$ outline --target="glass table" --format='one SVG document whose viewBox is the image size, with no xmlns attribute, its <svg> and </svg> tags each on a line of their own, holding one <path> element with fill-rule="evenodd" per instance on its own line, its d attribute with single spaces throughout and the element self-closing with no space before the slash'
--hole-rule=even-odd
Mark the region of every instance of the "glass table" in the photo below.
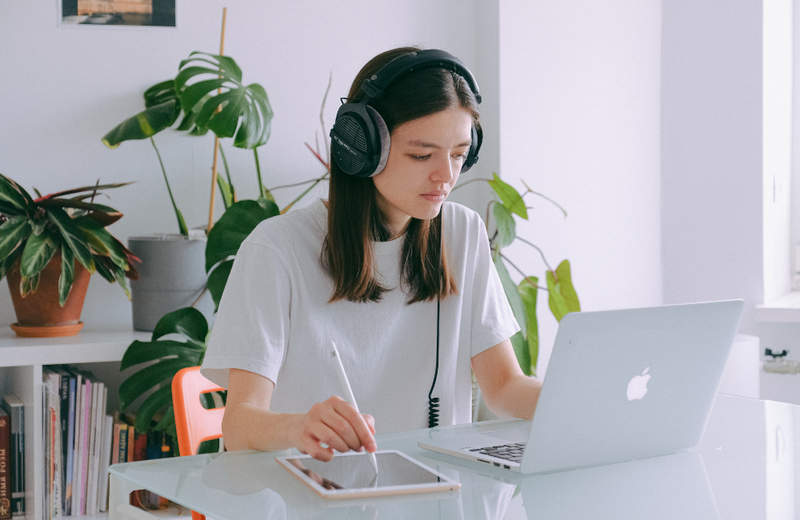
<svg viewBox="0 0 800 520">
<path fill-rule="evenodd" d="M 615 519 L 793 519 L 800 511 L 797 472 L 800 476 L 800 406 L 758 400 L 719 394 L 703 438 L 696 448 L 665 456 L 631 462 L 541 475 L 526 475 L 418 449 L 417 441 L 454 431 L 481 431 L 494 427 L 490 422 L 377 436 L 379 449 L 398 449 L 463 484 L 458 492 L 338 501 L 324 501 L 277 464 L 273 458 L 290 453 L 232 452 L 120 464 L 111 467 L 110 520 L 152 518 L 151 514 L 128 505 L 128 494 L 135 489 L 147 489 L 215 520 L 234 520 L 322 518 L 363 519 L 387 518 L 408 519 Z"/>
</svg>

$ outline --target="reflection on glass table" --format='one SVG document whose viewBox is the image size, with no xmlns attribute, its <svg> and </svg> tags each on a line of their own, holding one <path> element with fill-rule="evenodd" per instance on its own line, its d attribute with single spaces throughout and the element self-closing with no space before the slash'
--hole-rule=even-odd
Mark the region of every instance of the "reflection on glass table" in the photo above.
<svg viewBox="0 0 800 520">
<path fill-rule="evenodd" d="M 377 436 L 380 449 L 398 449 L 462 485 L 458 492 L 347 500 L 333 503 L 322 499 L 277 464 L 274 457 L 292 453 L 237 452 L 122 464 L 112 466 L 111 520 L 116 520 L 126 511 L 127 493 L 143 487 L 216 520 L 247 520 L 311 518 L 474 519 L 590 518 L 595 519 L 687 518 L 737 520 L 794 519 L 800 511 L 797 472 L 800 455 L 794 441 L 800 431 L 800 406 L 719 395 L 703 438 L 697 448 L 662 457 L 558 473 L 524 476 L 483 464 L 459 459 L 417 448 L 417 442 L 455 431 L 470 433 L 486 428 L 485 423 Z"/>
</svg>

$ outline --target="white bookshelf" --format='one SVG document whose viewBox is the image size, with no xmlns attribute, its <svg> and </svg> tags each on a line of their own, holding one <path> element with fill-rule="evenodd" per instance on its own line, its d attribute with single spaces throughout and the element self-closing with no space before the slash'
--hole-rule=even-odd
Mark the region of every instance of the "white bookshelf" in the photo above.
<svg viewBox="0 0 800 520">
<path fill-rule="evenodd" d="M 44 487 L 42 439 L 42 368 L 47 365 L 70 364 L 93 372 L 98 378 L 109 386 L 109 411 L 117 407 L 117 391 L 123 376 L 119 371 L 119 363 L 129 344 L 136 339 L 147 341 L 152 336 L 148 333 L 135 332 L 130 329 L 106 330 L 85 328 L 78 335 L 61 338 L 18 338 L 9 327 L 0 327 L 0 392 L 12 392 L 22 400 L 25 406 L 25 440 L 26 520 L 43 520 L 43 511 L 40 503 Z"/>
</svg>

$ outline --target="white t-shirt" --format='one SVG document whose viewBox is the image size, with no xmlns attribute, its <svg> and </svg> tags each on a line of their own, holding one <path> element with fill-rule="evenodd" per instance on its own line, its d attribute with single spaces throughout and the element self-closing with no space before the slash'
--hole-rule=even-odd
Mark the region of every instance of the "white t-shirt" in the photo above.
<svg viewBox="0 0 800 520">
<path fill-rule="evenodd" d="M 269 409 L 281 413 L 305 413 L 313 404 L 342 393 L 329 352 L 329 341 L 334 340 L 361 412 L 373 415 L 378 434 L 427 428 L 428 395 L 434 376 L 436 360 L 437 302 L 406 303 L 408 296 L 399 285 L 402 239 L 374 243 L 376 266 L 382 286 L 393 290 L 385 292 L 380 302 L 358 303 L 347 301 L 328 302 L 333 292 L 333 281 L 320 261 L 323 242 L 327 232 L 327 207 L 319 199 L 306 208 L 262 222 L 243 243 L 235 260 L 218 312 L 201 369 L 204 376 L 226 388 L 230 367 L 261 374 L 276 383 Z M 460 294 L 441 301 L 439 370 L 433 396 L 440 398 L 440 426 L 471 422 L 471 357 L 512 336 L 519 328 L 508 303 L 493 264 L 484 225 L 478 214 L 456 203 L 445 203 L 442 209 L 448 261 Z"/>
</svg>

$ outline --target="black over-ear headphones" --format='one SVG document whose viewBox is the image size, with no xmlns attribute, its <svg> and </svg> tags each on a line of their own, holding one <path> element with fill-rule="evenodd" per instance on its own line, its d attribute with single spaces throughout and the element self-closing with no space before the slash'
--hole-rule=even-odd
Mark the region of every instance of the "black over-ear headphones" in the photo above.
<svg viewBox="0 0 800 520">
<path fill-rule="evenodd" d="M 339 108 L 334 125 L 330 133 L 332 157 L 336 163 L 345 173 L 361 177 L 369 177 L 379 174 L 384 168 L 389 156 L 390 142 L 388 127 L 382 117 L 368 102 L 380 98 L 391 84 L 407 74 L 419 69 L 436 67 L 451 71 L 463 77 L 476 97 L 476 102 L 481 103 L 481 97 L 478 86 L 472 74 L 459 59 L 444 51 L 431 49 L 407 53 L 392 60 L 375 74 L 362 83 L 361 88 L 365 95 L 357 102 L 346 102 Z M 473 125 L 470 149 L 460 172 L 465 172 L 478 161 L 478 154 L 482 141 L 482 132 L 479 126 Z"/>
</svg>

